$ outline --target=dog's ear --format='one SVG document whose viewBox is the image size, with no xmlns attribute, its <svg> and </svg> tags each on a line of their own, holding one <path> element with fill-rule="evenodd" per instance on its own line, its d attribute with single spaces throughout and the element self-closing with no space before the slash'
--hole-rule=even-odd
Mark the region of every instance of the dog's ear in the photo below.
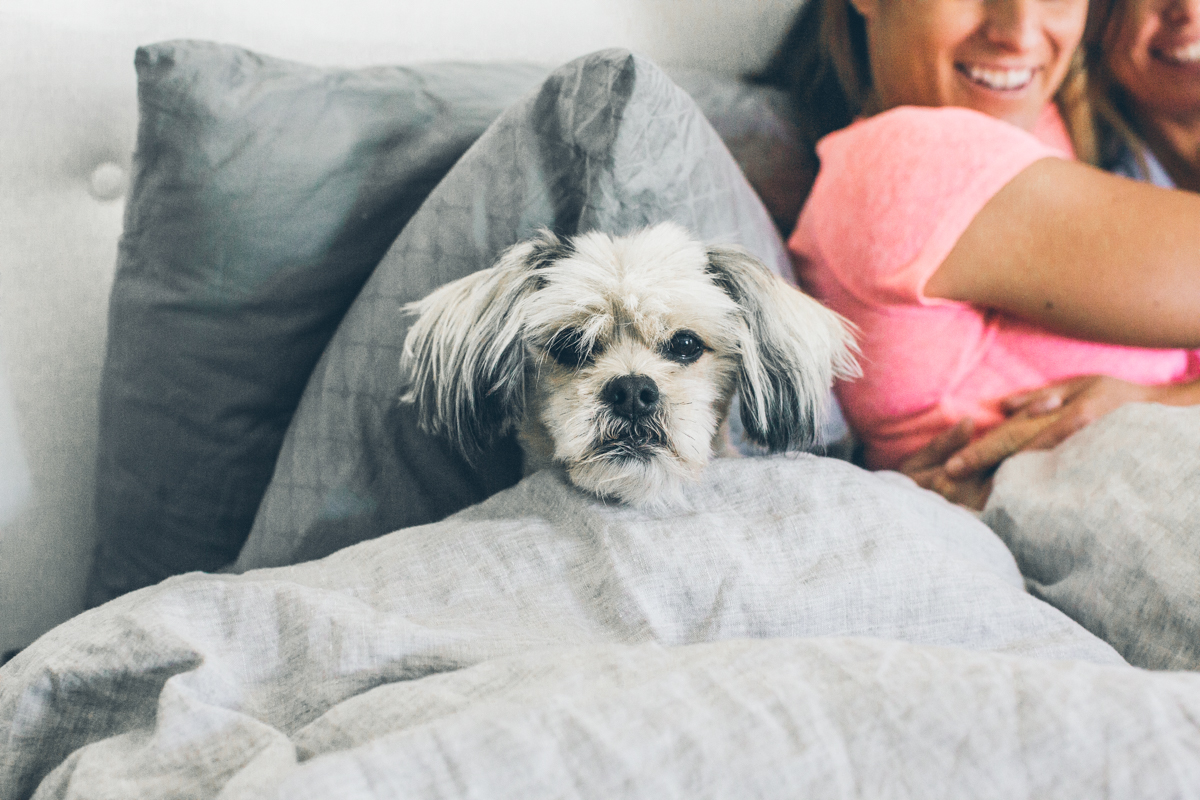
<svg viewBox="0 0 1200 800">
<path fill-rule="evenodd" d="M 525 347 L 522 337 L 525 324 L 524 300 L 543 283 L 538 270 L 561 255 L 566 245 L 546 230 L 535 238 L 510 247 L 492 267 L 447 284 L 420 301 L 406 305 L 404 311 L 418 316 L 406 337 L 400 367 L 409 384 L 402 400 L 416 404 L 420 426 L 427 431 L 450 439 L 470 461 L 497 437 L 507 432 L 523 413 L 525 400 Z"/>
<path fill-rule="evenodd" d="M 857 348 L 848 322 L 769 271 L 767 267 L 739 247 L 709 246 L 707 270 L 711 277 L 738 305 L 744 324 L 739 334 L 740 364 L 738 387 L 743 426 L 749 439 L 775 452 L 810 445 L 826 412 L 829 390 L 834 379 L 856 377 L 860 374 L 855 357 Z"/>
</svg>

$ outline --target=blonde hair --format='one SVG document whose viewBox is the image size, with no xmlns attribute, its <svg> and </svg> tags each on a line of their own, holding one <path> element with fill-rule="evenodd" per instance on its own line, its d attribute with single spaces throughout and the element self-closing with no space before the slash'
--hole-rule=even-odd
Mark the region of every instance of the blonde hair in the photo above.
<svg viewBox="0 0 1200 800">
<path fill-rule="evenodd" d="M 848 125 L 858 116 L 873 114 L 879 110 L 872 83 L 868 52 L 865 20 L 848 0 L 806 0 L 774 55 L 763 70 L 749 77 L 756 82 L 777 86 L 788 91 L 798 105 L 799 121 L 814 148 L 818 138 Z M 1098 160 L 1097 136 L 1082 48 L 1073 55 L 1066 75 L 1054 98 L 1079 158 L 1092 164 Z M 1095 1 L 1089 12 L 1088 29 L 1092 29 Z"/>
</svg>

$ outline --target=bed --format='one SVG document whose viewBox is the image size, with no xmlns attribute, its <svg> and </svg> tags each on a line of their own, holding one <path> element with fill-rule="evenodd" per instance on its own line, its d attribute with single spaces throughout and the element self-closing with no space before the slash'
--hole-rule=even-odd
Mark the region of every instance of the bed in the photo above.
<svg viewBox="0 0 1200 800">
<path fill-rule="evenodd" d="M 1110 415 L 1048 453 L 1026 454 L 1006 462 L 982 516 L 952 505 L 894 473 L 871 473 L 820 452 L 718 460 L 690 490 L 684 511 L 644 512 L 586 496 L 551 469 L 521 480 L 513 443 L 501 442 L 475 466 L 418 430 L 402 403 L 397 351 L 408 323 L 397 309 L 446 281 L 488 265 L 502 248 L 537 228 L 622 230 L 672 218 L 707 240 L 737 242 L 786 274 L 779 230 L 797 186 L 810 178 L 786 104 L 768 90 L 696 73 L 671 73 L 628 51 L 602 50 L 560 66 L 443 64 L 360 70 L 317 68 L 205 41 L 168 41 L 138 50 L 139 137 L 111 308 L 100 404 L 99 554 L 89 587 L 92 609 L 49 631 L 0 669 L 0 797 L 155 797 L 1194 796 L 1200 793 L 1200 550 L 1194 522 L 1200 490 L 1200 412 L 1138 404 Z"/>
</svg>

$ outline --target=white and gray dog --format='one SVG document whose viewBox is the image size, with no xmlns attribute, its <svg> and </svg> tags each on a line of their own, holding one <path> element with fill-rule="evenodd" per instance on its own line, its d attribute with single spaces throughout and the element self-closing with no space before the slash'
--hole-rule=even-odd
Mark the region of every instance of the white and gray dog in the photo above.
<svg viewBox="0 0 1200 800">
<path fill-rule="evenodd" d="M 594 232 L 563 240 L 546 231 L 507 250 L 494 266 L 444 286 L 405 310 L 419 315 L 405 340 L 401 367 L 411 382 L 403 400 L 415 403 L 422 428 L 450 439 L 469 459 L 491 440 L 515 427 L 525 454 L 525 474 L 557 462 L 564 466 L 572 483 L 598 495 L 640 505 L 676 502 L 684 481 L 694 479 L 712 456 L 730 454 L 724 423 L 736 391 L 747 438 L 775 452 L 810 443 L 823 414 L 832 380 L 857 375 L 852 335 L 841 318 L 773 274 L 741 248 L 701 245 L 676 224 L 664 223 L 621 238 Z"/>
</svg>

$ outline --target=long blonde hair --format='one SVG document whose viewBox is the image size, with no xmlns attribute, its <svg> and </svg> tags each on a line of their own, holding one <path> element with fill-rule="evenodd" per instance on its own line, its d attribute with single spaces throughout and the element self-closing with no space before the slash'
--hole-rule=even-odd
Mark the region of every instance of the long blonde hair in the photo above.
<svg viewBox="0 0 1200 800">
<path fill-rule="evenodd" d="M 779 87 L 789 92 L 797 106 L 798 123 L 814 149 L 818 138 L 848 125 L 858 116 L 875 113 L 878 109 L 871 78 L 865 20 L 848 0 L 806 0 L 775 53 L 761 71 L 748 77 L 756 82 Z M 1098 157 L 1097 138 L 1090 101 L 1084 55 L 1081 48 L 1073 55 L 1067 74 L 1054 97 L 1080 160 L 1095 163 Z M 1092 1 L 1087 29 L 1092 29 L 1096 2 Z"/>
</svg>

